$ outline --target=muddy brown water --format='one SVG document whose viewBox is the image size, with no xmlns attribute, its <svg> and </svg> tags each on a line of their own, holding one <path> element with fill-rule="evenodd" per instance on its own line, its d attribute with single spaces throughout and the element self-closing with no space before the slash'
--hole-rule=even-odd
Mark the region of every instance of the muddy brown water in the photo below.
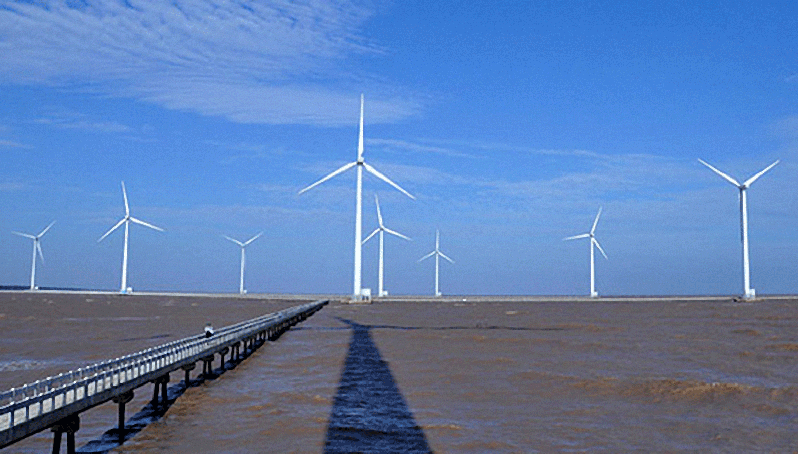
<svg viewBox="0 0 798 454">
<path fill-rule="evenodd" d="M 544 452 L 798 452 L 798 300 L 786 298 L 747 303 L 730 300 L 466 301 L 385 302 L 355 306 L 334 302 L 215 379 L 182 389 L 181 374 L 173 374 L 169 394 L 182 393 L 161 417 L 144 418 L 139 431 L 119 447 L 98 443 L 103 433 L 116 425 L 116 405 L 106 404 L 83 413 L 76 443 L 85 452 L 149 453 L 286 452 L 311 453 L 370 452 L 503 453 Z M 74 295 L 0 293 L 0 389 L 198 333 L 207 321 L 222 326 L 305 302 L 280 300 L 160 296 Z M 4 450 L 10 452 L 50 452 L 53 434 L 45 431 Z M 146 406 L 153 385 L 143 386 L 128 407 L 129 418 Z"/>
</svg>

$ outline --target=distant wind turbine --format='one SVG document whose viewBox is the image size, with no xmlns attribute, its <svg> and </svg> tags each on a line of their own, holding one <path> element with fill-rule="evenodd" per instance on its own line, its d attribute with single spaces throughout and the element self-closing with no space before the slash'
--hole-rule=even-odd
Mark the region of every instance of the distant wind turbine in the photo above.
<svg viewBox="0 0 798 454">
<path fill-rule="evenodd" d="M 363 124 L 364 98 L 361 93 L 361 102 L 357 159 L 355 162 L 351 162 L 341 167 L 314 183 L 298 192 L 301 194 L 353 167 L 357 166 L 356 195 L 356 210 L 355 233 L 354 260 L 354 286 L 353 284 L 354 299 L 362 299 L 362 294 L 361 282 L 362 276 L 361 270 L 362 256 L 362 183 L 363 168 L 378 178 L 389 184 L 412 199 L 416 198 L 410 194 L 373 167 L 366 163 L 363 156 L 364 149 L 363 138 Z"/>
<path fill-rule="evenodd" d="M 159 231 L 164 231 L 163 229 L 140 220 L 131 216 L 124 181 L 121 184 L 123 193 L 125 208 L 125 216 L 99 239 L 98 243 L 122 225 L 124 224 L 125 230 L 122 269 L 121 286 L 120 293 L 126 293 L 130 290 L 127 286 L 127 271 L 128 253 L 129 231 L 129 224 L 132 222 Z"/>
<path fill-rule="evenodd" d="M 747 203 L 747 190 L 758 178 L 778 164 L 780 160 L 776 161 L 757 173 L 741 184 L 731 177 L 699 158 L 698 161 L 735 186 L 739 189 L 740 214 L 742 251 L 743 255 L 743 276 L 744 296 L 747 300 L 755 298 L 755 289 L 750 288 L 749 259 L 748 230 Z"/>
<path fill-rule="evenodd" d="M 602 209 L 601 207 L 600 207 L 591 229 L 589 233 L 582 234 L 565 238 L 563 240 L 570 240 L 584 238 L 590 238 L 590 296 L 594 298 L 598 296 L 597 292 L 595 290 L 595 278 L 594 255 L 594 245 L 598 248 L 602 255 L 608 260 L 607 256 L 596 239 L 594 234 Z"/>
<path fill-rule="evenodd" d="M 451 263 L 454 263 L 454 261 L 448 257 L 442 252 L 440 251 L 439 242 L 439 230 L 436 230 L 436 241 L 435 250 L 434 250 L 417 261 L 420 262 L 430 257 L 435 256 L 435 296 L 441 296 L 441 292 L 439 290 L 439 258 L 441 257 L 447 260 Z"/>
<path fill-rule="evenodd" d="M 52 227 L 55 221 L 53 221 L 40 233 L 38 235 L 34 235 L 18 232 L 11 232 L 14 234 L 24 237 L 29 238 L 33 240 L 33 251 L 31 273 L 31 283 L 30 290 L 36 290 L 35 282 L 36 262 L 36 258 L 37 252 L 43 263 L 44 259 L 42 252 L 40 241 L 41 237 Z"/>
<path fill-rule="evenodd" d="M 384 226 L 377 195 L 375 195 L 375 200 L 377 209 L 378 221 L 379 226 L 367 237 L 361 242 L 364 244 L 375 235 L 379 232 L 379 271 L 378 278 L 379 276 L 378 289 L 378 296 L 387 296 L 387 292 L 383 290 L 383 255 L 384 233 L 388 233 L 412 242 L 410 238 L 397 232 L 387 228 Z"/>
<path fill-rule="evenodd" d="M 256 235 L 245 242 L 241 242 L 228 236 L 224 235 L 222 236 L 225 238 L 232 242 L 233 242 L 240 246 L 241 250 L 240 278 L 240 294 L 246 293 L 244 286 L 245 262 L 245 249 L 248 245 L 261 236 L 264 232 L 261 232 Z"/>
</svg>

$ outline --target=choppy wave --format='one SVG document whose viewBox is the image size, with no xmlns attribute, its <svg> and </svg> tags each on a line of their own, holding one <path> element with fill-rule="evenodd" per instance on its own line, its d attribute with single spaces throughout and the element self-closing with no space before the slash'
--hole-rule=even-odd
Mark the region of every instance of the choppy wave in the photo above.
<svg viewBox="0 0 798 454">
<path fill-rule="evenodd" d="M 7 372 L 27 370 L 36 370 L 45 369 L 58 364 L 53 361 L 32 360 L 20 359 L 21 360 L 4 361 L 0 361 L 0 372 Z"/>
</svg>

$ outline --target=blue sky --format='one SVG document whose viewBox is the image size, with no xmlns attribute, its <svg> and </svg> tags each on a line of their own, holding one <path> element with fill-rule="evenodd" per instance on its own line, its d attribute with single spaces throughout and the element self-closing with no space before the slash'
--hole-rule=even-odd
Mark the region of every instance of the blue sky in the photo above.
<svg viewBox="0 0 798 454">
<path fill-rule="evenodd" d="M 365 159 L 418 198 L 415 202 L 369 175 L 364 182 L 364 236 L 377 225 L 373 196 L 379 194 L 386 226 L 414 238 L 412 242 L 386 237 L 386 289 L 395 295 L 433 292 L 433 262 L 415 262 L 433 248 L 436 227 L 441 230 L 441 249 L 456 262 L 441 265 L 441 291 L 450 294 L 585 294 L 589 292 L 588 242 L 562 242 L 563 237 L 587 232 L 600 205 L 604 210 L 596 233 L 610 260 L 597 260 L 597 288 L 600 294 L 739 294 L 742 290 L 737 190 L 698 163 L 698 157 L 743 180 L 779 158 L 783 161 L 749 190 L 752 285 L 760 293 L 798 293 L 798 13 L 792 2 L 495 2 L 325 2 L 238 2 L 189 0 L 163 3 L 134 1 L 0 2 L 0 283 L 25 285 L 30 276 L 30 241 L 9 232 L 37 233 L 53 220 L 58 221 L 41 241 L 46 262 L 37 269 L 38 285 L 117 289 L 120 280 L 122 232 L 96 242 L 124 213 L 120 181 L 127 184 L 133 215 L 167 230 L 162 233 L 135 226 L 131 230 L 129 284 L 138 290 L 237 291 L 239 249 L 220 235 L 246 239 L 261 231 L 265 234 L 248 248 L 247 287 L 251 292 L 351 292 L 355 176 L 350 171 L 300 196 L 297 191 L 356 157 L 359 97 L 365 93 Z M 377 243 L 364 245 L 364 287 L 377 288 Z"/>
</svg>

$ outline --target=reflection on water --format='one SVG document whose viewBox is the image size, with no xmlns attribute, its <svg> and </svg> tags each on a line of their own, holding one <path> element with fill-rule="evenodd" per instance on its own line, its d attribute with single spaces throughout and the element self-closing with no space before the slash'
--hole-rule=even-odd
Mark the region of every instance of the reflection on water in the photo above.
<svg viewBox="0 0 798 454">
<path fill-rule="evenodd" d="M 427 453 L 431 452 L 423 432 L 416 422 L 395 382 L 394 377 L 371 337 L 368 326 L 345 320 L 341 320 L 351 327 L 352 333 L 348 351 L 338 388 L 330 415 L 325 443 L 325 454 L 359 452 L 400 452 Z"/>
</svg>

